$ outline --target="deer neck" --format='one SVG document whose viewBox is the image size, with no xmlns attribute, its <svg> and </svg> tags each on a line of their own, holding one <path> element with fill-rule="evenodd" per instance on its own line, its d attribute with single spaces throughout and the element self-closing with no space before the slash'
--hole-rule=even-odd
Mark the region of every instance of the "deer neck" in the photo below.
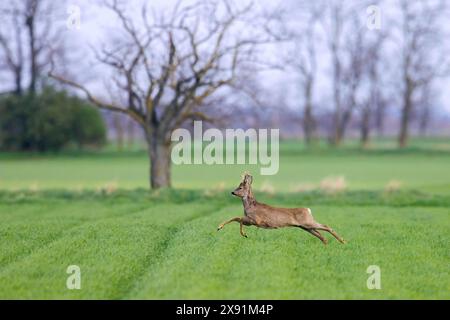
<svg viewBox="0 0 450 320">
<path fill-rule="evenodd" d="M 251 190 L 250 188 L 248 195 L 242 198 L 244 209 L 245 210 L 246 210 L 250 208 L 256 204 L 256 199 L 255 199 Z"/>
</svg>

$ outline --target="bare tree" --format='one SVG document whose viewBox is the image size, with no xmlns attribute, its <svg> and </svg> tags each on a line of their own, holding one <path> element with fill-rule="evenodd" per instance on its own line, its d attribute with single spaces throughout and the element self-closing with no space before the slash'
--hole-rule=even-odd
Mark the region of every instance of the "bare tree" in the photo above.
<svg viewBox="0 0 450 320">
<path fill-rule="evenodd" d="M 384 116 L 381 113 L 385 108 L 383 93 L 383 87 L 382 78 L 380 74 L 380 69 L 382 61 L 382 50 L 384 42 L 387 37 L 387 33 L 374 29 L 364 43 L 364 51 L 360 54 L 364 56 L 365 74 L 368 84 L 366 89 L 367 93 L 367 98 L 361 105 L 361 111 L 360 134 L 361 146 L 364 148 L 368 147 L 370 140 L 370 134 L 373 115 L 380 111 L 380 117 Z M 382 117 L 378 121 L 383 122 Z"/>
<path fill-rule="evenodd" d="M 89 100 L 98 107 L 120 113 L 130 117 L 140 125 L 145 134 L 150 162 L 150 184 L 152 188 L 171 187 L 171 139 L 171 132 L 186 121 L 193 119 L 210 120 L 202 108 L 209 98 L 221 92 L 223 88 L 230 87 L 237 77 L 238 71 L 251 61 L 257 46 L 266 42 L 256 25 L 258 17 L 248 17 L 253 13 L 251 5 L 238 6 L 229 1 L 199 1 L 194 4 L 182 6 L 180 1 L 170 13 L 150 13 L 144 4 L 141 9 L 141 23 L 137 22 L 117 1 L 105 4 L 117 17 L 120 22 L 123 33 L 114 45 L 101 48 L 97 53 L 98 60 L 112 71 L 113 87 L 124 95 L 124 103 L 119 105 L 107 102 L 96 96 L 86 86 L 53 72 L 49 73 L 51 77 L 84 92 Z M 253 25 L 246 28 L 241 27 L 250 20 Z M 236 26 L 240 26 L 240 32 L 236 32 Z"/>
<path fill-rule="evenodd" d="M 317 123 L 314 114 L 313 106 L 314 90 L 317 74 L 317 57 L 316 46 L 317 48 L 318 22 L 321 17 L 323 6 L 322 2 L 296 1 L 294 6 L 281 9 L 272 13 L 272 20 L 276 21 L 277 28 L 272 27 L 271 33 L 280 41 L 286 45 L 285 55 L 278 61 L 277 69 L 292 72 L 299 80 L 299 89 L 301 93 L 302 103 L 301 107 L 302 113 L 301 119 L 304 138 L 306 146 L 314 143 L 316 139 L 317 127 Z"/>
<path fill-rule="evenodd" d="M 381 93 L 377 97 L 374 113 L 376 133 L 378 137 L 380 137 L 384 136 L 385 132 L 385 123 L 386 115 L 388 108 L 388 102 L 385 96 Z"/>
<path fill-rule="evenodd" d="M 290 59 L 289 63 L 300 77 L 303 100 L 303 132 L 306 145 L 312 145 L 316 139 L 317 123 L 314 116 L 313 105 L 313 93 L 316 81 L 317 67 L 316 38 L 317 34 L 316 30 L 318 21 L 320 18 L 321 11 L 319 6 L 312 5 L 308 7 L 309 11 L 306 19 L 307 23 L 305 27 L 301 29 L 301 34 L 294 33 L 293 37 L 294 45 L 294 58 Z"/>
<path fill-rule="evenodd" d="M 341 144 L 353 113 L 357 107 L 361 105 L 361 101 L 358 101 L 359 95 L 362 85 L 362 81 L 366 71 L 365 54 L 366 49 L 366 34 L 367 30 L 364 25 L 356 16 L 352 16 L 351 20 L 353 32 L 347 35 L 344 44 L 344 51 L 346 58 L 342 66 L 342 78 L 343 82 L 342 86 L 343 90 L 342 99 L 343 103 L 340 110 L 335 117 L 335 123 L 336 129 L 333 143 L 337 146 Z"/>
<path fill-rule="evenodd" d="M 321 21 L 322 28 L 327 38 L 327 44 L 330 51 L 332 71 L 332 92 L 334 108 L 333 113 L 333 126 L 331 130 L 329 140 L 332 145 L 338 146 L 342 141 L 345 129 L 352 113 L 355 102 L 352 96 L 345 97 L 345 90 L 344 85 L 346 85 L 344 77 L 352 81 L 351 86 L 359 86 L 360 68 L 358 61 L 351 61 L 352 58 L 358 59 L 358 55 L 352 52 L 357 49 L 351 46 L 360 44 L 356 41 L 350 43 L 344 43 L 348 40 L 354 39 L 353 32 L 358 30 L 352 30 L 352 34 L 348 35 L 344 39 L 347 29 L 348 20 L 355 21 L 353 3 L 350 6 L 343 1 L 331 0 L 331 1 L 322 1 L 324 17 Z M 344 58 L 346 53 L 353 56 L 349 59 Z M 344 70 L 346 60 L 350 69 Z M 352 71 L 351 67 L 359 68 Z M 359 31 L 356 36 L 361 36 Z M 346 102 L 351 104 L 346 106 Z"/>
<path fill-rule="evenodd" d="M 424 137 L 427 135 L 430 124 L 432 121 L 434 109 L 433 106 L 437 103 L 436 99 L 437 93 L 431 81 L 421 87 L 420 94 L 417 104 L 418 107 L 416 113 L 417 119 L 418 124 L 419 134 Z"/>
<path fill-rule="evenodd" d="M 1 13 L 4 18 L 2 24 L 2 29 L 0 29 L 0 41 L 1 55 L 3 63 L 0 66 L 0 70 L 6 70 L 10 72 L 14 79 L 14 89 L 11 90 L 17 95 L 21 95 L 23 90 L 22 83 L 24 59 L 23 44 L 23 29 L 21 25 L 20 17 L 18 13 L 18 9 L 14 6 L 7 11 L 6 8 L 2 8 Z M 13 30 L 8 38 L 3 30 Z"/>
<path fill-rule="evenodd" d="M 329 35 L 328 38 L 328 44 L 331 54 L 333 74 L 332 79 L 334 108 L 333 123 L 334 128 L 330 138 L 330 142 L 335 145 L 339 145 L 340 128 L 342 108 L 341 86 L 342 80 L 342 69 L 341 46 L 344 19 L 343 6 L 341 1 L 333 1 L 328 3 L 327 10 L 328 19 L 322 19 L 325 30 L 325 34 Z"/>
<path fill-rule="evenodd" d="M 331 144 L 338 147 L 342 141 L 355 109 L 364 103 L 358 99 L 363 85 L 363 79 L 367 71 L 365 57 L 367 49 L 367 34 L 371 31 L 367 28 L 364 13 L 368 5 L 374 3 L 365 0 L 351 1 L 339 1 L 332 0 L 323 2 L 323 8 L 324 16 L 321 20 L 331 57 L 332 77 L 332 94 L 334 107 L 333 114 L 332 128 L 329 139 Z M 368 121 L 368 114 L 366 112 L 364 121 Z"/>
<path fill-rule="evenodd" d="M 64 39 L 55 27 L 55 17 L 56 7 L 55 2 L 46 0 L 23 0 L 19 1 L 9 1 L 3 2 L 0 6 L 0 13 L 3 17 L 0 21 L 0 58 L 5 62 L 0 65 L 0 70 L 8 70 L 14 79 L 14 87 L 11 91 L 20 96 L 26 90 L 32 92 L 36 91 L 37 83 L 45 68 L 50 65 L 50 60 L 60 60 L 64 57 L 61 53 L 64 49 Z"/>
<path fill-rule="evenodd" d="M 446 4 L 444 0 L 436 1 L 415 1 L 399 0 L 398 2 L 401 15 L 401 19 L 398 26 L 399 36 L 402 40 L 401 49 L 401 59 L 402 77 L 401 81 L 403 88 L 402 107 L 398 143 L 400 148 L 406 147 L 409 135 L 409 129 L 414 107 L 414 99 L 419 89 L 437 77 L 445 75 L 448 71 L 448 59 L 442 45 L 443 32 L 440 22 L 445 17 L 446 11 Z"/>
</svg>

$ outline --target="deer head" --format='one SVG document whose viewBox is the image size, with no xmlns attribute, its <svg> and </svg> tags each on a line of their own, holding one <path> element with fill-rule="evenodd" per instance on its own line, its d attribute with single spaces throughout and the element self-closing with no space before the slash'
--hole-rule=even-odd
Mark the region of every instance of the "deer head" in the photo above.
<svg viewBox="0 0 450 320">
<path fill-rule="evenodd" d="M 248 173 L 244 173 L 243 176 L 242 181 L 239 185 L 235 190 L 231 192 L 231 194 L 241 198 L 246 198 L 250 195 L 252 195 L 251 189 L 251 185 L 253 180 L 253 177 Z"/>
</svg>

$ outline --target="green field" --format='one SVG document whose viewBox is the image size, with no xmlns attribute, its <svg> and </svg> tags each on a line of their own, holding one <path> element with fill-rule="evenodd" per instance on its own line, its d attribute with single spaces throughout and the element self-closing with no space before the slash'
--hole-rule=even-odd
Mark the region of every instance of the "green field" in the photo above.
<svg viewBox="0 0 450 320">
<path fill-rule="evenodd" d="M 144 152 L 137 150 L 118 154 L 112 150 L 95 153 L 47 155 L 0 154 L 0 298 L 99 299 L 193 299 L 197 298 L 214 299 L 415 299 L 450 298 L 450 149 L 448 140 L 416 141 L 411 148 L 400 152 L 392 149 L 389 141 L 380 141 L 372 150 L 362 151 L 350 145 L 340 150 L 319 149 L 307 151 L 294 141 L 282 143 L 280 171 L 276 176 L 260 176 L 256 167 L 226 166 L 192 166 L 174 167 L 174 190 L 147 191 L 147 160 Z M 312 208 L 313 215 L 319 222 L 330 225 L 349 242 L 343 246 L 329 236 L 330 244 L 326 247 L 317 239 L 299 229 L 267 230 L 247 227 L 248 239 L 239 236 L 239 224 L 230 224 L 218 233 L 215 227 L 224 220 L 242 214 L 242 203 L 228 193 L 238 184 L 242 169 L 250 169 L 254 175 L 255 193 L 258 200 L 281 206 L 304 206 Z M 67 268 L 70 264 L 81 267 L 81 290 L 66 289 Z M 369 290 L 366 285 L 369 265 L 378 265 L 381 270 L 381 290 Z M 329 185 L 333 179 L 341 181 L 335 187 Z"/>
<path fill-rule="evenodd" d="M 259 176 L 259 168 L 254 166 L 224 165 L 209 166 L 203 165 L 173 166 L 173 188 L 194 189 L 229 189 L 236 186 L 242 172 L 249 169 L 255 177 L 255 188 L 260 189 L 272 189 L 277 192 L 296 192 L 319 187 L 322 180 L 332 177 L 343 177 L 349 190 L 382 190 L 392 181 L 398 182 L 403 189 L 414 189 L 426 192 L 450 194 L 450 139 L 417 140 L 409 149 L 399 151 L 394 148 L 394 141 L 380 141 L 370 150 L 362 151 L 350 145 L 338 150 L 323 148 L 307 151 L 296 141 L 283 142 L 280 147 L 280 170 L 275 176 Z M 110 187 L 121 189 L 148 188 L 148 160 L 145 151 L 139 148 L 135 150 L 121 153 L 110 150 L 97 153 L 64 153 L 56 155 L 20 154 L 0 154 L 0 190 L 47 189 L 95 190 Z"/>
</svg>

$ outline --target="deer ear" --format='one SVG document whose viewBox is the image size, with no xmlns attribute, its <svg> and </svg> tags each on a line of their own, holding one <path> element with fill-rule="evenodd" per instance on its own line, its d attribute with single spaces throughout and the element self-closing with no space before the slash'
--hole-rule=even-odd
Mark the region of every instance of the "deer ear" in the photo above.
<svg viewBox="0 0 450 320">
<path fill-rule="evenodd" d="M 253 178 L 249 172 L 247 171 L 245 171 L 241 176 L 243 183 L 250 184 L 252 183 L 253 179 Z"/>
</svg>

